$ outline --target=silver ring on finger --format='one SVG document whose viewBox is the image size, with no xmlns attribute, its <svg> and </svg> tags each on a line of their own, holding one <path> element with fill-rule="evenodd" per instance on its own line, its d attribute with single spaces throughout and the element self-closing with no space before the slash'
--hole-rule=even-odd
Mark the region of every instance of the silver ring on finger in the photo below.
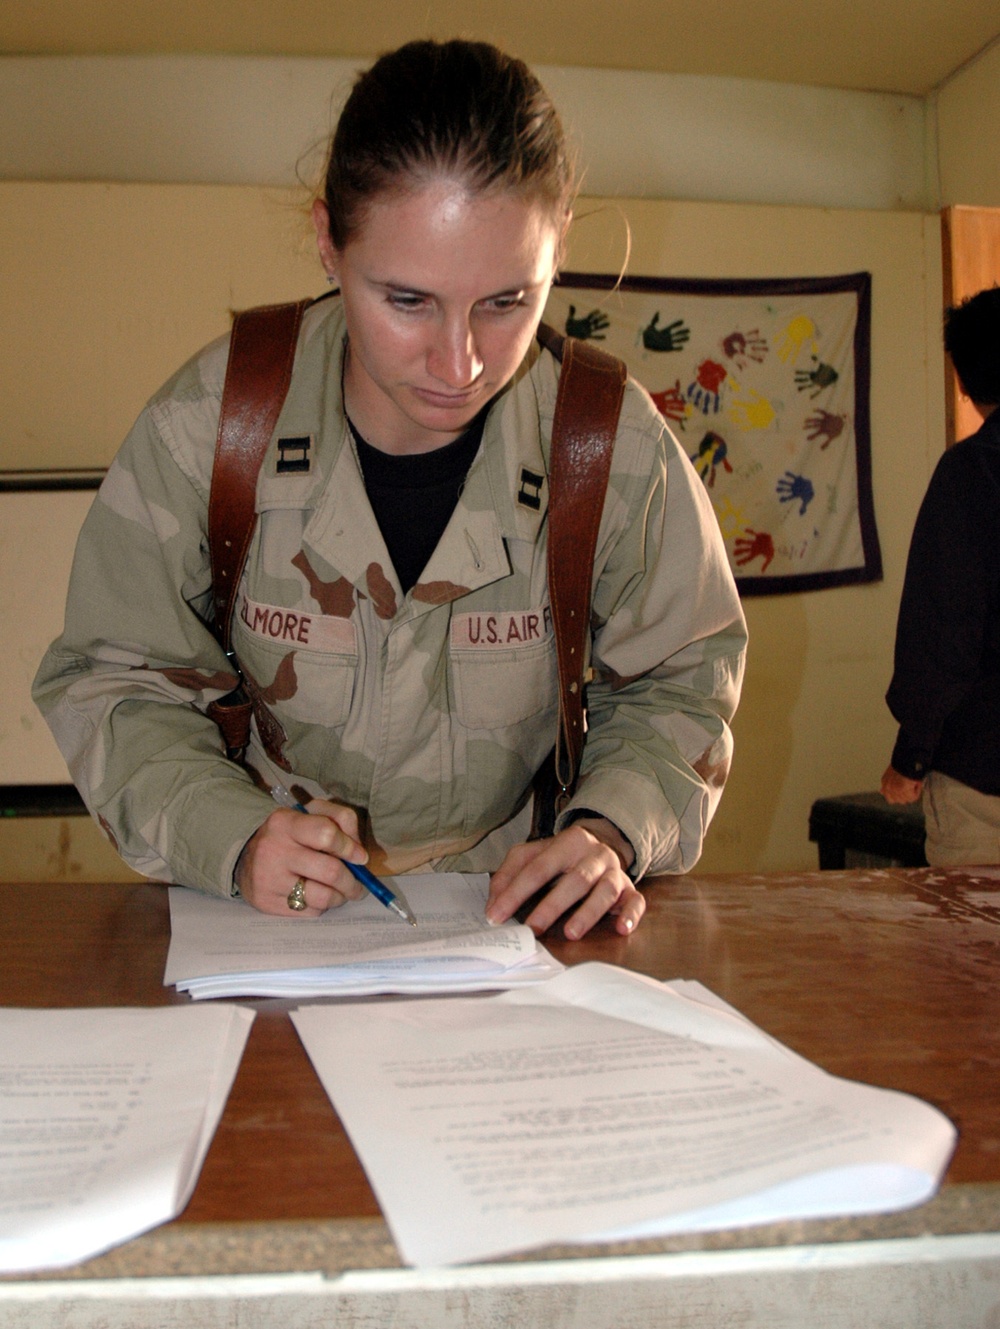
<svg viewBox="0 0 1000 1329">
<path fill-rule="evenodd" d="M 287 903 L 290 910 L 297 912 L 303 911 L 308 907 L 305 895 L 305 880 L 300 876 L 296 880 L 292 888 L 287 897 Z"/>
</svg>

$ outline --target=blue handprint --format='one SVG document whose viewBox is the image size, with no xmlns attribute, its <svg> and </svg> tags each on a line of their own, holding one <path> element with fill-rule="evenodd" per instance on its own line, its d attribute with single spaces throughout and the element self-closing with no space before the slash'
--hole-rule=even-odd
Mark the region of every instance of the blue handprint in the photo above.
<svg viewBox="0 0 1000 1329">
<path fill-rule="evenodd" d="M 804 515 L 815 494 L 812 482 L 804 476 L 796 474 L 790 471 L 786 471 L 783 477 L 779 478 L 776 485 L 776 491 L 782 503 L 799 500 L 801 504 L 799 515 Z"/>
</svg>

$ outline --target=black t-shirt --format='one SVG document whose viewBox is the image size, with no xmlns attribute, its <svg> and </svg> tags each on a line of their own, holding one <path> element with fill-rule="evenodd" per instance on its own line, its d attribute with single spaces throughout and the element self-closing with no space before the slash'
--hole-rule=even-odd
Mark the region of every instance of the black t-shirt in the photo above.
<svg viewBox="0 0 1000 1329">
<path fill-rule="evenodd" d="M 486 416 L 485 408 L 460 437 L 433 451 L 414 455 L 385 453 L 367 443 L 350 421 L 368 497 L 404 594 L 416 584 L 439 541 L 457 504 L 466 475 L 480 445 Z"/>
</svg>

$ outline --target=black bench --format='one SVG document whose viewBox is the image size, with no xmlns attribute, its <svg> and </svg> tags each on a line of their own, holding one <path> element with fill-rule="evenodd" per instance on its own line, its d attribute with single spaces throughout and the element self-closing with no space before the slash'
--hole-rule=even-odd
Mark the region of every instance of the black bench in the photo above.
<svg viewBox="0 0 1000 1329">
<path fill-rule="evenodd" d="M 74 786 L 69 784 L 34 784 L 30 785 L 0 785 L 0 817 L 79 816 L 88 816 L 85 804 Z"/>
<path fill-rule="evenodd" d="M 843 869 L 848 867 L 927 866 L 924 850 L 924 820 L 920 802 L 904 805 L 888 804 L 879 792 L 866 792 L 818 799 L 812 805 L 809 821 L 809 839 L 818 844 L 820 870 Z"/>
</svg>

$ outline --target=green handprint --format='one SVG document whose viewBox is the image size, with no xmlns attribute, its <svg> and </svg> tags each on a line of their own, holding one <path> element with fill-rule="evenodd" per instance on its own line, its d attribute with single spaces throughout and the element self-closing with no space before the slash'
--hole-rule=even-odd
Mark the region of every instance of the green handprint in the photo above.
<svg viewBox="0 0 1000 1329">
<path fill-rule="evenodd" d="M 570 303 L 569 311 L 565 324 L 565 335 L 583 340 L 604 340 L 604 330 L 610 326 L 610 321 L 607 315 L 599 309 L 594 309 L 579 319 L 576 318 L 576 307 Z"/>
<path fill-rule="evenodd" d="M 690 330 L 684 324 L 683 319 L 678 319 L 662 328 L 658 326 L 660 314 L 657 310 L 642 333 L 642 339 L 645 349 L 657 352 L 671 352 L 680 350 L 690 337 Z"/>
<path fill-rule="evenodd" d="M 816 389 L 809 394 L 813 399 L 824 389 L 830 386 L 838 380 L 839 374 L 831 365 L 819 361 L 815 354 L 812 358 L 816 363 L 815 368 L 811 370 L 795 370 L 795 382 L 799 391 L 808 390 L 811 386 Z"/>
</svg>

